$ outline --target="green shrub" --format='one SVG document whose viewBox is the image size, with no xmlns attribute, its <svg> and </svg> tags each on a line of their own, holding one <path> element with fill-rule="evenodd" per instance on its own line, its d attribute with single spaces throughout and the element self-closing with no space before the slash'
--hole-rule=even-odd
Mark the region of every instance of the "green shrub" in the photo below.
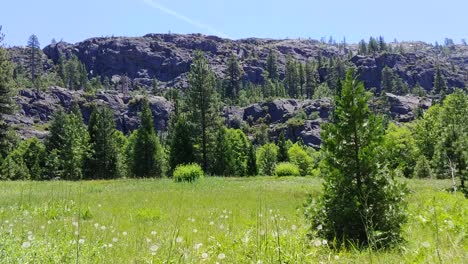
<svg viewBox="0 0 468 264">
<path fill-rule="evenodd" d="M 431 178 L 432 174 L 431 168 L 429 162 L 425 157 L 424 155 L 421 155 L 417 161 L 416 165 L 414 169 L 414 177 L 419 178 Z"/>
<path fill-rule="evenodd" d="M 193 182 L 200 178 L 204 177 L 204 173 L 201 167 L 197 164 L 190 164 L 186 165 L 181 165 L 177 166 L 173 174 L 173 178 L 175 182 Z"/>
<path fill-rule="evenodd" d="M 277 160 L 278 147 L 273 143 L 269 143 L 264 145 L 258 149 L 257 154 L 257 162 L 260 172 L 260 174 L 264 175 L 268 175 L 270 176 L 274 174 L 274 170 Z"/>
<path fill-rule="evenodd" d="M 300 176 L 300 172 L 298 166 L 295 165 L 295 164 L 287 162 L 281 162 L 283 163 L 278 163 L 275 168 L 275 175 L 280 176 Z"/>
<path fill-rule="evenodd" d="M 296 143 L 289 148 L 288 152 L 289 160 L 299 168 L 301 176 L 305 176 L 309 174 L 309 171 L 313 164 L 313 160 L 311 156 L 302 147 Z"/>
</svg>

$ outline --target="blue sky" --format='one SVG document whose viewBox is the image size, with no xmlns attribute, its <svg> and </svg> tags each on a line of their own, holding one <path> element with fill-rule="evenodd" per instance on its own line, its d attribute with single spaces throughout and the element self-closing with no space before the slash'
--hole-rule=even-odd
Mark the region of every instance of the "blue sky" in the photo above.
<svg viewBox="0 0 468 264">
<path fill-rule="evenodd" d="M 458 42 L 463 38 L 468 39 L 468 0 L 390 0 L 386 1 L 370 0 L 290 0 L 284 1 L 268 0 L 82 0 L 6 0 L 1 3 L 2 12 L 0 22 L 6 35 L 6 45 L 25 45 L 29 36 L 34 33 L 38 36 L 42 46 L 48 45 L 53 38 L 73 43 L 92 37 L 105 36 L 139 36 L 149 33 L 199 33 L 222 36 L 234 39 L 253 37 L 280 38 L 310 38 L 317 39 L 332 36 L 339 41 L 345 36 L 348 42 L 357 42 L 363 38 L 367 39 L 371 36 L 383 35 L 389 42 L 395 38 L 399 40 L 422 40 L 428 42 L 442 41 L 447 36 Z"/>
</svg>

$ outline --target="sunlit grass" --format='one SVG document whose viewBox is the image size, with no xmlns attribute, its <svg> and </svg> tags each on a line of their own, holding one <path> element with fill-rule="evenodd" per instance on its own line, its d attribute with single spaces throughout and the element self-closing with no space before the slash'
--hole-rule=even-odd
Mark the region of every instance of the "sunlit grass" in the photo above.
<svg viewBox="0 0 468 264">
<path fill-rule="evenodd" d="M 440 258 L 444 263 L 462 263 L 467 257 L 466 231 L 468 224 L 468 201 L 460 194 L 449 194 L 443 190 L 451 186 L 449 181 L 423 180 L 409 180 L 408 184 L 412 192 L 409 198 L 409 222 L 405 228 L 406 243 L 398 249 L 380 252 L 344 250 L 332 252 L 327 245 L 328 241 L 309 241 L 306 236 L 308 226 L 303 215 L 303 205 L 309 195 L 317 196 L 320 192 L 321 181 L 315 178 L 287 177 L 257 177 L 253 178 L 206 178 L 193 184 L 185 183 L 175 183 L 171 180 L 129 180 L 74 182 L 0 182 L 0 263 L 74 263 L 78 259 L 80 263 L 217 263 L 362 263 L 366 262 L 387 263 L 438 263 Z"/>
</svg>

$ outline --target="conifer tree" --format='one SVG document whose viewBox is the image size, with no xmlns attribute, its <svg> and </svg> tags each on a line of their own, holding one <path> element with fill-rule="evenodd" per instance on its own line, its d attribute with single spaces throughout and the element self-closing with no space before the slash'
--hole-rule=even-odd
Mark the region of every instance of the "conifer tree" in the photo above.
<svg viewBox="0 0 468 264">
<path fill-rule="evenodd" d="M 33 34 L 29 37 L 27 45 L 28 51 L 28 58 L 29 62 L 30 74 L 31 74 L 30 79 L 33 84 L 38 91 L 39 89 L 36 83 L 36 79 L 38 76 L 39 72 L 41 69 L 40 45 L 37 36 Z"/>
<path fill-rule="evenodd" d="M 142 104 L 142 109 L 140 115 L 141 125 L 135 133 L 135 140 L 132 153 L 133 154 L 132 161 L 132 172 L 133 176 L 139 178 L 158 177 L 162 177 L 163 169 L 163 152 L 154 128 L 153 117 L 148 101 L 145 99 Z"/>
<path fill-rule="evenodd" d="M 381 93 L 389 93 L 393 92 L 394 79 L 394 75 L 392 69 L 386 66 L 382 69 L 381 78 Z"/>
<path fill-rule="evenodd" d="M 269 53 L 267 59 L 267 67 L 266 67 L 268 74 L 268 78 L 271 80 L 275 81 L 279 80 L 278 68 L 277 63 L 277 58 L 274 50 L 270 48 L 269 51 Z"/>
<path fill-rule="evenodd" d="M 111 110 L 105 106 L 100 107 L 94 106 L 88 125 L 89 140 L 90 146 L 90 153 L 85 161 L 85 178 L 90 179 L 110 179 L 120 177 L 121 173 L 119 170 L 119 149 L 117 144 L 114 140 L 114 133 L 116 132 L 115 125 L 114 116 Z"/>
<path fill-rule="evenodd" d="M 250 176 L 255 176 L 258 174 L 258 170 L 257 165 L 255 148 L 253 144 L 250 144 L 248 156 L 247 165 L 247 175 Z"/>
<path fill-rule="evenodd" d="M 341 96 L 336 98 L 335 114 L 337 118 L 335 124 L 328 124 L 324 129 L 322 135 L 324 155 L 324 165 L 321 170 L 325 176 L 324 193 L 317 205 L 311 204 L 309 215 L 313 220 L 312 230 L 319 236 L 331 241 L 336 241 L 338 246 L 351 243 L 360 246 L 385 247 L 401 240 L 401 229 L 405 220 L 403 198 L 404 188 L 397 184 L 389 172 L 379 170 L 380 159 L 379 155 L 381 146 L 383 132 L 381 119 L 374 116 L 368 106 L 369 96 L 364 89 L 364 85 L 355 78 L 353 70 L 349 70 L 344 81 Z"/>
<path fill-rule="evenodd" d="M 191 163 L 195 161 L 194 155 L 193 140 L 191 134 L 192 130 L 189 124 L 183 115 L 176 117 L 177 121 L 173 127 L 172 132 L 170 144 L 169 165 L 170 172 L 172 172 L 178 165 L 183 164 L 187 164 Z"/>
<path fill-rule="evenodd" d="M 278 144 L 278 159 L 277 157 L 278 162 L 285 162 L 289 160 L 288 157 L 288 149 L 286 145 L 286 141 L 284 133 L 284 131 L 282 131 L 279 136 L 277 146 Z"/>
<path fill-rule="evenodd" d="M 200 160 L 204 171 L 206 172 L 208 168 L 208 157 L 210 149 L 210 141 L 216 133 L 218 117 L 217 114 L 219 110 L 217 107 L 217 95 L 215 89 L 215 76 L 209 65 L 207 59 L 202 51 L 197 50 L 194 55 L 194 58 L 188 76 L 189 87 L 187 93 L 187 105 L 189 112 L 189 116 L 190 120 L 193 124 L 193 129 L 192 133 L 194 136 L 195 144 L 200 147 Z"/>
<path fill-rule="evenodd" d="M 226 96 L 234 100 L 236 100 L 238 97 L 241 86 L 241 82 L 243 73 L 243 69 L 240 66 L 236 55 L 232 53 L 228 61 L 227 70 L 227 79 Z"/>
<path fill-rule="evenodd" d="M 9 141 L 9 133 L 10 129 L 9 125 L 5 121 L 3 115 L 12 113 L 14 108 L 13 106 L 14 104 L 12 100 L 13 92 L 12 86 L 13 78 L 13 64 L 10 59 L 8 52 L 3 48 L 3 42 L 4 36 L 1 31 L 1 25 L 0 28 L 0 158 L 5 157 L 9 149 L 10 142 Z"/>
<path fill-rule="evenodd" d="M 306 97 L 307 99 L 311 99 L 315 92 L 316 87 L 318 86 L 319 78 L 318 73 L 315 66 L 313 61 L 309 61 L 306 63 L 305 72 L 306 82 L 305 87 Z"/>
<path fill-rule="evenodd" d="M 434 93 L 439 94 L 445 94 L 447 91 L 447 86 L 445 78 L 441 72 L 439 66 L 437 66 L 435 71 L 434 78 L 433 89 Z"/>
</svg>

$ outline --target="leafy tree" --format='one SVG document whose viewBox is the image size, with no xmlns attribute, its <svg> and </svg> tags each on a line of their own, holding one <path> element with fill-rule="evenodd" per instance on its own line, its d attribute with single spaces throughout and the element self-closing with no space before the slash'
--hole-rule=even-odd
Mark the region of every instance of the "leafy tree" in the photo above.
<svg viewBox="0 0 468 264">
<path fill-rule="evenodd" d="M 114 140 L 114 133 L 116 132 L 115 125 L 114 116 L 111 110 L 107 107 L 103 106 L 99 108 L 94 105 L 93 111 L 90 117 L 88 128 L 90 148 L 90 153 L 85 160 L 85 178 L 90 179 L 110 179 L 120 177 L 121 173 L 119 165 L 119 147 Z"/>
<path fill-rule="evenodd" d="M 30 72 L 31 76 L 30 77 L 31 81 L 35 87 L 39 90 L 36 84 L 36 79 L 38 74 L 41 69 L 41 62 L 40 45 L 39 41 L 36 35 L 35 36 L 34 34 L 29 37 L 27 45 L 28 51 L 28 56 Z"/>
<path fill-rule="evenodd" d="M 294 164 L 299 168 L 300 174 L 301 176 L 305 176 L 308 175 L 311 168 L 313 164 L 313 160 L 311 156 L 297 143 L 294 143 L 288 150 L 288 155 L 290 158 L 290 162 Z"/>
<path fill-rule="evenodd" d="M 178 117 L 173 129 L 172 132 L 170 144 L 169 165 L 170 173 L 179 165 L 184 164 L 189 164 L 193 162 L 195 158 L 194 153 L 193 140 L 191 134 L 192 130 L 190 126 L 185 117 L 182 115 Z"/>
<path fill-rule="evenodd" d="M 8 52 L 3 48 L 3 42 L 4 36 L 1 31 L 1 25 L 0 27 L 0 158 L 5 157 L 11 149 L 11 143 L 10 136 L 11 132 L 9 125 L 5 122 L 4 117 L 5 114 L 12 114 L 14 107 L 14 102 L 12 101 L 13 91 L 12 85 L 13 79 L 13 64 L 10 59 Z"/>
<path fill-rule="evenodd" d="M 202 51 L 197 50 L 194 55 L 194 58 L 188 76 L 189 87 L 187 93 L 187 105 L 189 112 L 189 117 L 193 125 L 194 144 L 201 146 L 201 162 L 203 170 L 206 172 L 208 167 L 208 157 L 209 153 L 210 137 L 215 134 L 217 127 L 217 120 L 219 119 L 217 116 L 218 110 L 216 104 L 217 97 L 214 85 L 215 85 L 215 78 L 213 72 L 209 66 L 204 54 Z"/>
<path fill-rule="evenodd" d="M 227 78 L 226 96 L 231 98 L 231 99 L 235 100 L 238 98 L 242 80 L 243 70 L 240 66 L 236 55 L 232 53 L 228 61 L 227 70 Z"/>
<path fill-rule="evenodd" d="M 260 174 L 265 175 L 270 175 L 268 176 L 274 175 L 274 169 L 277 162 L 278 151 L 277 146 L 273 143 L 269 143 L 260 147 L 257 151 L 257 162 L 260 173 Z"/>
<path fill-rule="evenodd" d="M 430 163 L 426 158 L 424 155 L 420 155 L 416 163 L 414 170 L 414 177 L 419 178 L 432 178 L 432 173 L 430 165 Z"/>
<path fill-rule="evenodd" d="M 324 157 L 321 171 L 324 176 L 324 193 L 317 204 L 311 203 L 308 213 L 313 222 L 313 229 L 319 237 L 323 237 L 330 241 L 336 241 L 337 245 L 352 245 L 378 247 L 388 246 L 401 240 L 401 228 L 405 220 L 403 198 L 404 188 L 394 181 L 392 174 L 387 175 L 388 171 L 378 171 L 381 164 L 380 153 L 383 132 L 381 119 L 374 116 L 368 106 L 369 94 L 365 92 L 363 83 L 356 80 L 353 70 L 349 70 L 344 81 L 341 95 L 335 98 L 336 103 L 335 114 L 337 118 L 335 124 L 327 124 L 322 133 L 322 148 L 324 152 Z"/>
<path fill-rule="evenodd" d="M 386 131 L 383 142 L 384 154 L 385 158 L 388 163 L 388 167 L 392 170 L 399 169 L 403 173 L 405 177 L 409 177 L 413 176 L 413 170 L 417 159 L 418 153 L 415 141 L 410 129 L 406 126 L 402 126 L 398 127 L 396 124 L 390 123 Z"/>
<path fill-rule="evenodd" d="M 423 115 L 423 118 L 416 121 L 413 131 L 413 135 L 418 149 L 421 154 L 424 155 L 427 160 L 432 160 L 434 155 L 435 147 L 440 138 L 440 132 L 442 128 L 442 109 L 440 105 L 434 105 L 427 110 Z"/>
<path fill-rule="evenodd" d="M 132 154 L 132 176 L 138 178 L 159 177 L 163 177 L 163 152 L 154 128 L 153 117 L 148 100 L 143 100 L 142 109 L 140 115 L 141 124 L 135 135 L 134 144 Z"/>
<path fill-rule="evenodd" d="M 9 153 L 3 161 L 0 167 L 0 179 L 5 180 L 29 180 L 30 178 L 29 171 L 24 161 L 22 153 L 19 149 L 15 149 Z"/>
</svg>

